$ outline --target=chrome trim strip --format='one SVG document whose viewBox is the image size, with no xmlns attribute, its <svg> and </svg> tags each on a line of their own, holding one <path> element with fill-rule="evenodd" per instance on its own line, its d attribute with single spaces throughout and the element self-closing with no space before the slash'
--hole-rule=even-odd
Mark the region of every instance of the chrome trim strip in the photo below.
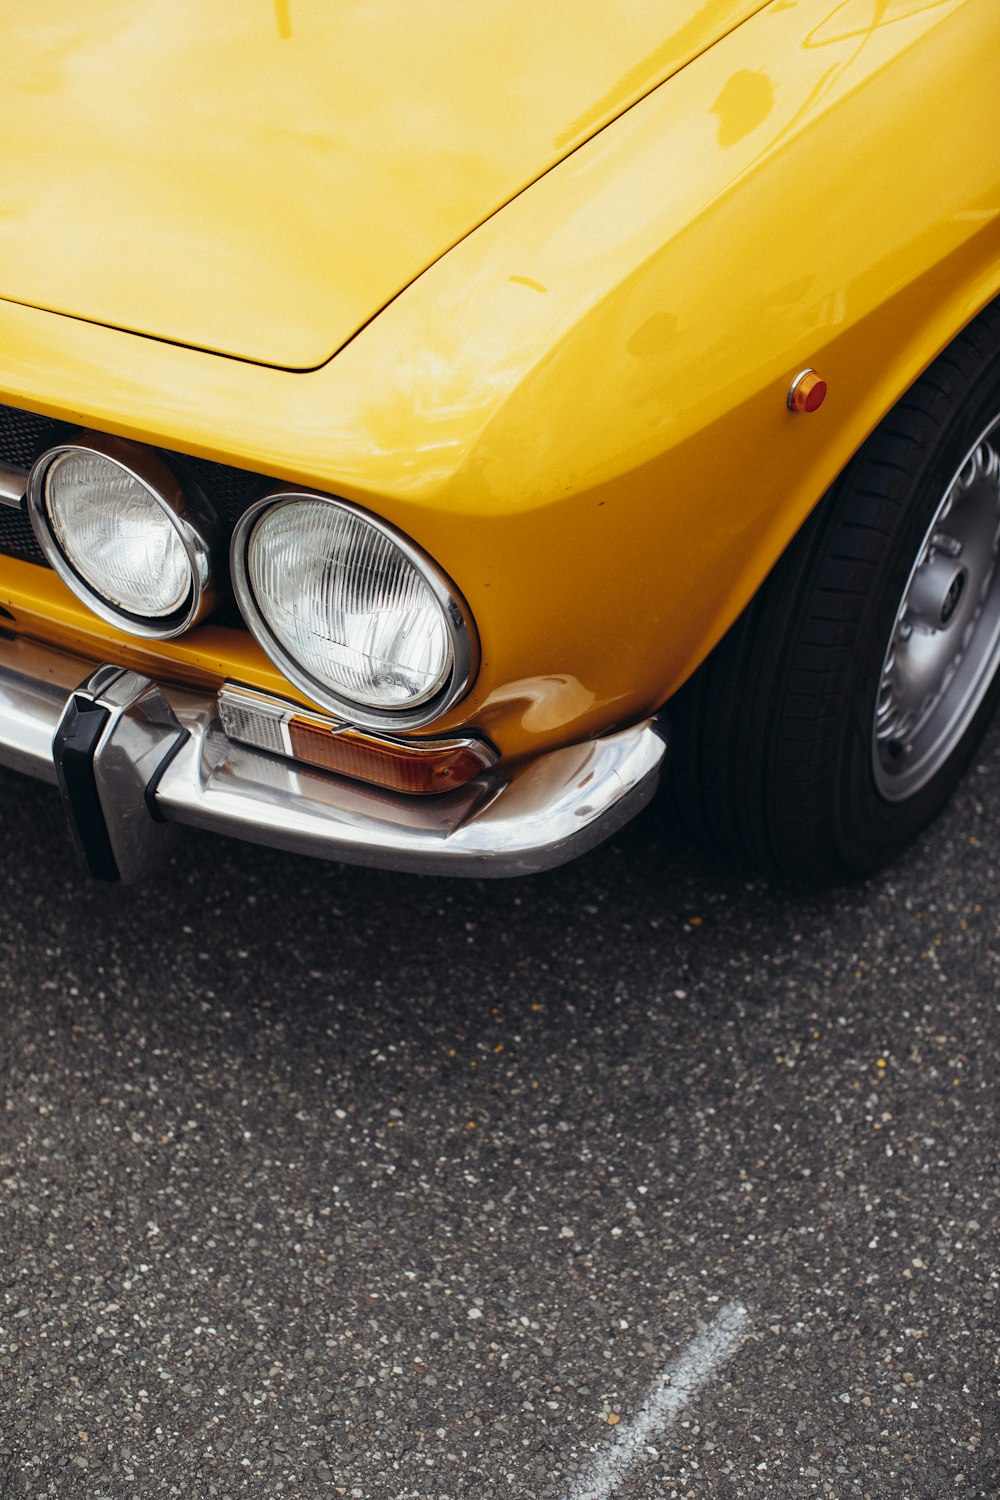
<svg viewBox="0 0 1000 1500">
<path fill-rule="evenodd" d="M 22 501 L 25 495 L 27 486 L 28 471 L 0 462 L 0 504 L 16 509 L 20 509 Z"/>
<path fill-rule="evenodd" d="M 93 665 L 22 638 L 0 639 L 0 763 L 55 785 L 57 778 L 52 749 L 53 738 L 68 699 L 89 666 Z"/>
<path fill-rule="evenodd" d="M 178 722 L 191 736 L 164 771 L 155 792 L 156 811 L 170 820 L 290 851 L 339 861 L 414 872 L 488 877 L 526 874 L 557 866 L 596 845 L 628 821 L 653 796 L 667 750 L 663 723 L 652 719 L 606 737 L 550 752 L 505 772 L 503 765 L 455 792 L 422 799 L 384 792 L 230 742 L 220 728 L 214 695 L 171 687 L 162 690 Z M 0 763 L 55 782 L 51 740 L 71 692 L 95 671 L 95 664 L 19 637 L 0 641 Z"/>
</svg>

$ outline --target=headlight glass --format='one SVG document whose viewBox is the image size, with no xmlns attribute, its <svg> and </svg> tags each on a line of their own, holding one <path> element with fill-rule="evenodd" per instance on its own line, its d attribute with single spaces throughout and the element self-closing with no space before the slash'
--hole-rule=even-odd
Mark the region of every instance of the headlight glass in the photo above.
<svg viewBox="0 0 1000 1500">
<path fill-rule="evenodd" d="M 254 531 L 248 551 L 248 577 L 259 609 L 269 628 L 302 667 L 321 684 L 364 706 L 387 708 L 414 706 L 433 696 L 446 680 L 451 664 L 449 636 L 442 609 L 424 580 L 391 539 L 357 515 L 321 502 L 302 501 L 267 512 Z"/>
<path fill-rule="evenodd" d="M 390 527 L 342 502 L 308 494 L 269 496 L 244 516 L 233 539 L 233 573 L 236 592 L 251 627 L 284 673 L 316 701 L 357 723 L 406 726 L 429 721 L 463 690 L 470 678 L 474 645 L 467 616 L 447 581 L 431 561 Z"/>
<path fill-rule="evenodd" d="M 124 612 L 156 620 L 173 614 L 182 606 L 192 589 L 192 568 L 178 531 L 146 485 L 114 461 L 98 453 L 71 450 L 58 456 L 49 467 L 44 480 L 44 503 L 55 538 L 68 561 L 96 593 Z"/>
<path fill-rule="evenodd" d="M 171 639 L 203 620 L 214 606 L 223 543 L 217 518 L 193 479 L 183 484 L 171 465 L 151 447 L 100 433 L 82 430 L 69 442 L 49 448 L 36 459 L 27 479 L 27 511 L 37 539 L 50 565 L 92 612 L 130 634 L 155 639 Z"/>
</svg>

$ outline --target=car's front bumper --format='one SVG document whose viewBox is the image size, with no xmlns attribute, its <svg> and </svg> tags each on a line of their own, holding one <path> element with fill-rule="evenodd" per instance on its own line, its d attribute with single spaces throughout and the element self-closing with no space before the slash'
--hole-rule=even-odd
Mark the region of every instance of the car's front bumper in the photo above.
<svg viewBox="0 0 1000 1500">
<path fill-rule="evenodd" d="M 88 702 L 77 695 L 81 684 L 94 677 L 97 664 L 22 637 L 0 639 L 0 764 L 61 785 L 83 852 L 93 867 L 93 824 L 103 822 L 115 854 L 110 874 L 137 879 L 150 866 L 169 824 L 186 824 L 298 853 L 406 871 L 483 877 L 525 874 L 556 866 L 595 846 L 631 818 L 653 795 L 667 750 L 663 724 L 654 719 L 588 742 L 555 750 L 506 771 L 502 765 L 456 792 L 427 797 L 400 796 L 272 756 L 230 741 L 220 729 L 214 693 L 149 684 L 144 707 L 128 724 L 113 712 L 91 748 L 93 764 L 85 774 L 94 804 L 82 818 L 54 738 L 65 735 L 69 705 Z M 140 677 L 123 673 L 133 706 L 142 696 Z M 160 711 L 147 711 L 154 698 Z"/>
</svg>

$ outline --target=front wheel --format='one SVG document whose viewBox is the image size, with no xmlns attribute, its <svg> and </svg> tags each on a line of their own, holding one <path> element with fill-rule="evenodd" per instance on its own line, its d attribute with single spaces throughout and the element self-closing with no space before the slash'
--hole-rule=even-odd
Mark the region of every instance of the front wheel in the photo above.
<svg viewBox="0 0 1000 1500">
<path fill-rule="evenodd" d="M 680 805 L 723 850 L 786 875 L 839 879 L 868 874 L 900 852 L 949 797 L 993 714 L 1000 686 L 1000 307 L 994 303 L 957 338 L 876 429 L 801 531 L 742 617 L 674 701 L 674 784 Z"/>
</svg>

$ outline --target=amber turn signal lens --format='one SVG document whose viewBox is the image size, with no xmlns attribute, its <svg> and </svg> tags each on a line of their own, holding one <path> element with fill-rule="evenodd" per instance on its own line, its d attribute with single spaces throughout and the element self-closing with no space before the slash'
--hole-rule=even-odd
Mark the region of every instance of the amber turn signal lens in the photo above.
<svg viewBox="0 0 1000 1500">
<path fill-rule="evenodd" d="M 787 400 L 788 407 L 793 412 L 810 413 L 818 409 L 826 397 L 827 391 L 827 384 L 815 370 L 807 369 L 800 373 L 792 383 Z"/>
<path fill-rule="evenodd" d="M 497 761 L 497 751 L 485 740 L 469 737 L 407 742 L 358 730 L 319 716 L 311 715 L 282 700 L 228 683 L 219 693 L 218 704 L 222 727 L 230 739 L 289 759 L 390 790 L 414 794 L 442 793 L 465 785 Z"/>
<path fill-rule="evenodd" d="M 493 759 L 484 748 L 468 743 L 409 745 L 381 741 L 346 730 L 334 732 L 293 717 L 288 726 L 293 755 L 298 760 L 388 789 L 415 794 L 437 793 L 462 786 L 486 769 Z"/>
</svg>

